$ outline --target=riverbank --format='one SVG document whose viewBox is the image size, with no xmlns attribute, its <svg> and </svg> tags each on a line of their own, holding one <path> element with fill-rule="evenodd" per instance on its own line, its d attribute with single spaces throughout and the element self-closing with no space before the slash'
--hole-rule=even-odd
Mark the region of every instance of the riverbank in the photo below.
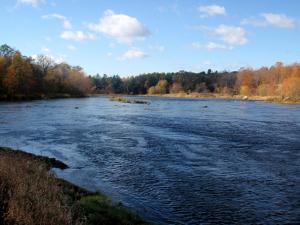
<svg viewBox="0 0 300 225">
<path fill-rule="evenodd" d="M 300 104 L 300 99 L 298 100 L 293 100 L 289 98 L 284 98 L 277 96 L 252 96 L 232 95 L 226 95 L 210 93 L 176 93 L 172 94 L 168 94 L 152 95 L 147 94 L 142 96 L 156 96 L 161 97 L 180 98 L 207 98 L 226 99 L 233 99 L 249 101 L 262 101 L 274 103 L 289 104 Z"/>
<path fill-rule="evenodd" d="M 51 94 L 47 95 L 43 94 L 25 95 L 16 95 L 12 96 L 4 95 L 0 95 L 0 101 L 23 101 L 40 100 L 59 99 L 72 98 L 80 98 L 89 97 L 89 95 L 80 95 L 62 94 L 64 93 L 60 94 L 59 93 L 57 94 Z"/>
<path fill-rule="evenodd" d="M 53 225 L 59 224 L 62 225 L 72 224 L 81 225 L 87 224 L 91 225 L 95 224 L 148 224 L 140 218 L 126 209 L 120 204 L 113 204 L 107 197 L 100 193 L 91 192 L 56 177 L 51 171 L 52 168 L 66 169 L 68 166 L 62 162 L 55 159 L 35 155 L 12 149 L 0 147 L 0 224 L 15 224 L 32 225 L 36 224 Z"/>
<path fill-rule="evenodd" d="M 226 95 L 211 93 L 199 93 L 195 92 L 189 93 L 181 93 L 158 94 L 152 95 L 148 94 L 142 95 L 138 95 L 116 94 L 100 94 L 78 95 L 63 94 L 41 95 L 28 95 L 30 96 L 19 95 L 12 97 L 7 96 L 3 95 L 0 95 L 0 102 L 2 101 L 11 102 L 9 101 L 16 102 L 21 101 L 44 100 L 56 99 L 77 98 L 95 97 L 102 96 L 107 96 L 113 99 L 119 99 L 121 103 L 124 96 L 134 97 L 135 96 L 151 96 L 159 97 L 182 98 L 204 98 L 227 99 L 232 99 L 248 101 L 262 101 L 271 103 L 288 104 L 300 104 L 300 99 L 295 100 L 288 98 L 283 98 L 279 96 L 253 96 L 231 95 Z"/>
</svg>

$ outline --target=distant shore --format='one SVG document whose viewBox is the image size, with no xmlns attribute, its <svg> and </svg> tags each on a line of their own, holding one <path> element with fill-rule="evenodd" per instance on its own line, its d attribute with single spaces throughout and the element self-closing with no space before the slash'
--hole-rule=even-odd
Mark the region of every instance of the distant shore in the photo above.
<svg viewBox="0 0 300 225">
<path fill-rule="evenodd" d="M 56 94 L 51 94 L 47 95 L 43 94 L 27 95 L 16 95 L 12 96 L 4 95 L 0 95 L 0 101 L 22 101 L 41 100 L 57 99 L 72 98 L 79 98 L 90 97 L 87 95 L 75 95 L 60 93 Z"/>
<path fill-rule="evenodd" d="M 229 95 L 210 93 L 199 93 L 195 92 L 189 93 L 185 93 L 180 93 L 157 94 L 150 95 L 150 94 L 139 95 L 117 94 L 94 94 L 90 95 L 91 97 L 98 96 L 105 96 L 114 98 L 116 97 L 120 97 L 120 98 L 128 96 L 129 97 L 154 97 L 175 98 L 183 98 L 190 99 L 194 98 L 205 99 L 205 98 L 212 99 L 231 99 L 247 101 L 260 101 L 272 103 L 287 104 L 300 104 L 300 98 L 299 100 L 295 100 L 288 98 L 283 98 L 279 96 L 253 96 L 233 95 Z"/>
<path fill-rule="evenodd" d="M 191 94 L 185 93 L 177 93 L 175 94 L 168 94 L 152 95 L 146 94 L 148 95 L 140 95 L 143 96 L 156 96 L 161 97 L 180 98 L 206 98 L 225 99 L 233 99 L 249 101 L 263 101 L 273 103 L 292 104 L 300 104 L 300 100 L 294 100 L 286 98 L 287 99 L 282 98 L 278 96 L 252 96 L 232 95 L 226 95 L 210 93 L 189 93 Z"/>
<path fill-rule="evenodd" d="M 37 223 L 48 225 L 61 224 L 59 225 L 73 224 L 80 225 L 87 224 L 91 225 L 102 224 L 148 224 L 136 215 L 126 209 L 120 204 L 112 203 L 107 197 L 100 193 L 91 192 L 58 178 L 52 172 L 48 172 L 53 168 L 65 169 L 69 167 L 62 162 L 52 158 L 38 156 L 20 151 L 0 147 L 0 224 L 17 224 L 32 225 Z"/>
<path fill-rule="evenodd" d="M 210 93 L 199 93 L 195 92 L 189 93 L 185 93 L 178 93 L 158 94 L 152 95 L 148 94 L 142 95 L 115 94 L 96 94 L 80 95 L 60 94 L 42 95 L 44 94 L 38 95 L 27 95 L 29 96 L 22 95 L 18 95 L 11 97 L 4 95 L 0 95 L 0 101 L 13 102 L 23 101 L 40 100 L 60 99 L 75 98 L 82 98 L 102 96 L 114 97 L 117 96 L 126 96 L 133 97 L 137 96 L 148 97 L 153 97 L 186 98 L 203 98 L 226 99 L 232 99 L 250 101 L 261 101 L 273 103 L 288 104 L 300 104 L 300 99 L 296 100 L 288 98 L 283 98 L 279 96 L 251 96 L 233 95 L 229 95 Z"/>
</svg>

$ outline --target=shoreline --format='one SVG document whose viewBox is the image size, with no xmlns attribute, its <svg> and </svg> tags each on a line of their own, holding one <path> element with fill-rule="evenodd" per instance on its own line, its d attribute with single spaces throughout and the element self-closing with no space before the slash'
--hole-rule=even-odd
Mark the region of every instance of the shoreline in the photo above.
<svg viewBox="0 0 300 225">
<path fill-rule="evenodd" d="M 67 165 L 60 161 L 55 159 L 36 155 L 18 150 L 0 147 L 0 224 L 17 224 L 21 222 L 25 225 L 33 225 L 38 221 L 43 224 L 48 225 L 61 224 L 59 225 L 74 224 L 82 225 L 85 224 L 93 225 L 100 224 L 150 224 L 128 209 L 123 207 L 121 203 L 115 204 L 106 196 L 98 192 L 92 192 L 71 183 L 63 179 L 57 177 L 51 170 L 52 168 L 67 169 Z"/>
<path fill-rule="evenodd" d="M 150 94 L 142 95 L 138 95 L 141 96 L 152 96 L 156 97 L 175 98 L 182 98 L 191 99 L 196 98 L 203 99 L 207 98 L 212 99 L 230 99 L 234 100 L 251 101 L 258 101 L 271 103 L 288 104 L 300 104 L 300 100 L 282 99 L 281 97 L 277 96 L 252 96 L 232 95 L 225 95 L 209 93 L 205 94 L 206 93 L 189 93 L 191 94 L 183 93 L 179 93 L 175 94 L 169 94 L 149 95 Z"/>
<path fill-rule="evenodd" d="M 85 98 L 102 96 L 113 97 L 120 97 L 124 96 L 131 97 L 154 97 L 175 98 L 190 99 L 194 98 L 203 99 L 207 98 L 210 99 L 227 99 L 247 101 L 258 101 L 271 103 L 286 104 L 300 104 L 300 100 L 294 100 L 287 98 L 283 98 L 279 96 L 253 96 L 231 95 L 226 95 L 210 93 L 175 93 L 173 94 L 170 93 L 166 94 L 156 94 L 152 95 L 148 94 L 141 95 L 119 94 L 99 94 L 77 95 L 64 94 L 42 95 L 37 95 L 23 96 L 23 95 L 11 97 L 5 96 L 0 96 L 0 102 L 21 102 L 25 101 L 44 100 L 62 99 L 81 98 Z"/>
<path fill-rule="evenodd" d="M 77 98 L 82 98 L 89 97 L 89 95 L 77 95 L 65 94 L 61 93 L 63 94 L 53 94 L 47 95 L 43 94 L 29 95 L 20 95 L 12 96 L 0 95 L 0 102 L 19 102 L 25 101 L 44 100 L 58 99 Z"/>
</svg>

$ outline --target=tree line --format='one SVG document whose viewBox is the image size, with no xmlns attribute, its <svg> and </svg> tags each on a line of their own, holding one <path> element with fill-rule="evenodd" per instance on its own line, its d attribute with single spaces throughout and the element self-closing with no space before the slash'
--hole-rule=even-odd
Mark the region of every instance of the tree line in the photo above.
<svg viewBox="0 0 300 225">
<path fill-rule="evenodd" d="M 49 57 L 42 55 L 37 56 L 35 59 L 23 55 L 18 51 L 7 45 L 2 45 L 0 48 L 0 95 L 2 99 L 36 98 L 40 98 L 43 96 L 61 96 L 65 95 L 76 96 L 81 96 L 91 92 L 93 87 L 92 83 L 90 78 L 86 76 L 81 67 L 74 67 L 64 63 L 57 64 Z"/>
<path fill-rule="evenodd" d="M 295 100 L 300 100 L 300 64 L 296 63 L 291 65 L 285 65 L 281 62 L 277 62 L 274 66 L 269 67 L 263 67 L 257 70 L 247 69 L 243 69 L 239 72 L 237 77 L 236 84 L 237 89 L 241 95 L 245 95 L 270 96 L 278 96 L 283 98 L 287 98 Z"/>
<path fill-rule="evenodd" d="M 209 70 L 206 72 L 195 73 L 193 72 L 181 71 L 174 73 L 151 73 L 128 77 L 122 79 L 118 76 L 113 76 L 109 77 L 105 75 L 102 76 L 98 75 L 91 77 L 92 81 L 98 93 L 107 94 L 149 94 L 151 95 L 156 94 L 197 93 L 214 94 L 230 96 L 239 95 L 246 96 L 279 97 L 283 99 L 300 100 L 300 64 L 285 65 L 282 63 L 276 63 L 274 66 L 261 68 L 256 70 L 249 68 L 243 68 L 238 71 L 228 72 L 221 72 Z"/>
<path fill-rule="evenodd" d="M 136 76 L 130 76 L 122 78 L 117 75 L 110 76 L 104 75 L 87 76 L 83 71 L 81 67 L 76 67 L 63 63 L 58 64 L 53 62 L 51 58 L 41 55 L 34 59 L 31 57 L 24 56 L 19 52 L 5 44 L 0 47 L 0 96 L 5 96 L 8 98 L 17 96 L 48 95 L 55 95 L 68 94 L 72 96 L 79 96 L 92 93 L 99 94 L 125 94 L 132 95 L 143 94 L 148 94 L 152 95 L 157 94 L 197 93 L 214 94 L 231 96 L 235 95 L 250 96 L 275 96 L 284 99 L 300 100 L 300 64 L 285 65 L 282 63 L 277 63 L 270 67 L 265 67 L 255 70 L 248 68 L 243 68 L 238 71 L 229 72 L 225 71 L 221 72 L 209 70 L 205 72 L 194 73 L 194 72 L 181 71 L 172 73 L 153 73 L 143 74 Z"/>
<path fill-rule="evenodd" d="M 104 94 L 110 94 L 114 93 L 119 94 L 130 94 L 134 95 L 139 94 L 157 94 L 178 93 L 182 92 L 187 93 L 195 92 L 204 93 L 211 93 L 218 92 L 226 88 L 229 90 L 233 90 L 236 82 L 237 72 L 220 72 L 208 70 L 207 72 L 194 73 L 194 72 L 181 71 L 174 73 L 153 73 L 143 74 L 136 76 L 130 76 L 122 79 L 118 76 L 110 76 L 105 75 L 101 76 L 98 74 L 92 77 L 92 82 L 95 86 L 97 91 Z"/>
</svg>

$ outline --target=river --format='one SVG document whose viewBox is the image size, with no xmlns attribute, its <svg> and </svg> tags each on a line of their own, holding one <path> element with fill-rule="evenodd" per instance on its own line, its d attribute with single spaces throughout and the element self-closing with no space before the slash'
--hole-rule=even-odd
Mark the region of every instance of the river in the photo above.
<svg viewBox="0 0 300 225">
<path fill-rule="evenodd" d="M 150 105 L 129 104 L 110 101 L 108 97 L 93 97 L 90 98 L 50 100 L 15 103 L 0 103 L 0 146 L 10 147 L 57 158 L 67 163 L 71 168 L 64 171 L 55 170 L 58 176 L 92 190 L 99 190 L 117 202 L 121 202 L 147 219 L 160 224 L 278 224 L 295 223 L 300 221 L 300 105 L 286 105 L 249 101 L 213 99 L 189 99 L 146 97 L 138 97 L 150 102 Z"/>
</svg>

